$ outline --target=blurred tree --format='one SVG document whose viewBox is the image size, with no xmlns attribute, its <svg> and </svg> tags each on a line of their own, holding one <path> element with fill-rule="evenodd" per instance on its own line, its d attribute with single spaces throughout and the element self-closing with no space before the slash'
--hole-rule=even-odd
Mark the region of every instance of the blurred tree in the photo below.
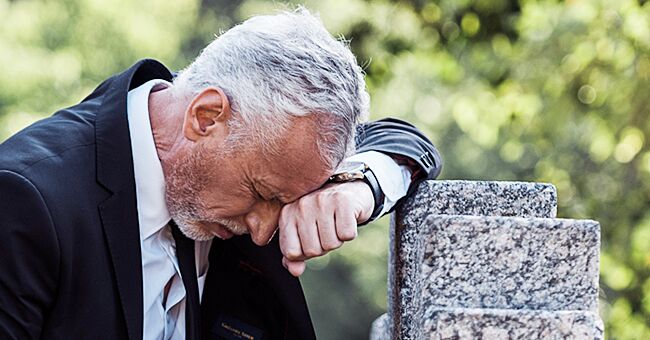
<svg viewBox="0 0 650 340">
<path fill-rule="evenodd" d="M 445 157 L 444 178 L 546 181 L 558 186 L 560 216 L 597 219 L 602 224 L 601 305 L 609 339 L 650 339 L 650 194 L 650 124 L 648 114 L 650 75 L 650 4 L 626 0 L 515 1 L 505 0 L 375 0 L 310 0 L 305 5 L 320 13 L 327 27 L 335 34 L 344 34 L 366 71 L 374 118 L 392 115 L 415 123 L 432 138 Z M 83 98 L 99 81 L 144 57 L 154 57 L 177 69 L 185 66 L 216 33 L 254 14 L 267 13 L 287 5 L 266 1 L 183 0 L 161 4 L 148 0 L 138 2 L 83 0 L 42 1 L 28 0 L 16 1 L 0 0 L 0 136 L 6 137 L 36 119 Z M 366 339 L 370 322 L 386 308 L 387 219 L 362 229 L 358 240 L 323 258 L 312 261 L 303 279 L 319 336 L 324 339 Z"/>
</svg>

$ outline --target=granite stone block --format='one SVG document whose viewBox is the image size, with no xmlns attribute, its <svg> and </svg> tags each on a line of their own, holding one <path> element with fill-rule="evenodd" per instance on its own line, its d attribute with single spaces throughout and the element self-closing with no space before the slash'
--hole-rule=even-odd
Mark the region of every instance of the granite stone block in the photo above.
<svg viewBox="0 0 650 340">
<path fill-rule="evenodd" d="M 396 216 L 405 219 L 404 223 L 413 223 L 416 227 L 420 224 L 423 217 L 434 214 L 441 215 L 510 216 L 556 218 L 557 208 L 557 192 L 552 184 L 542 183 L 499 181 L 474 181 L 456 180 L 440 181 L 430 180 L 422 182 L 414 192 L 396 210 Z M 415 220 L 418 217 L 420 221 Z"/>
<path fill-rule="evenodd" d="M 388 298 L 390 331 L 394 338 L 419 339 L 423 309 L 420 303 L 421 285 L 421 266 L 423 262 L 425 245 L 423 240 L 425 234 L 419 228 L 426 217 L 434 214 L 545 217 L 551 218 L 556 216 L 557 206 L 557 197 L 555 188 L 552 184 L 517 182 L 434 181 L 424 181 L 396 210 L 392 217 L 390 234 Z"/>
<path fill-rule="evenodd" d="M 598 304 L 600 229 L 598 222 L 587 220 L 552 219 L 538 218 L 457 216 L 451 215 L 432 215 L 427 218 L 420 228 L 423 232 L 424 256 L 421 268 L 421 301 L 425 306 L 479 308 L 554 310 L 579 310 L 596 312 Z"/>
<path fill-rule="evenodd" d="M 389 323 L 388 315 L 385 313 L 380 316 L 372 323 L 370 331 L 369 340 L 390 340 Z"/>
<path fill-rule="evenodd" d="M 422 339 L 440 340 L 445 339 L 479 339 L 492 340 L 521 339 L 534 340 L 587 339 L 591 340 L 603 339 L 604 328 L 602 322 L 596 313 L 585 311 L 550 311 L 528 310 L 478 309 L 454 308 L 438 308 L 426 311 Z"/>
</svg>

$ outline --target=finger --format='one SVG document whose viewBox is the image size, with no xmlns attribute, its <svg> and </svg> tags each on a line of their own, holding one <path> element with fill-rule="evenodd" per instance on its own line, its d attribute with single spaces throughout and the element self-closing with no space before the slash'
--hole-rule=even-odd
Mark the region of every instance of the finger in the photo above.
<svg viewBox="0 0 650 340">
<path fill-rule="evenodd" d="M 296 213 L 294 216 L 303 255 L 308 259 L 314 257 L 322 255 L 324 251 L 321 246 L 316 223 L 320 210 L 317 200 L 313 195 L 309 195 L 300 199 L 297 203 L 296 208 Z"/>
<path fill-rule="evenodd" d="M 317 221 L 318 231 L 321 247 L 325 251 L 330 251 L 339 248 L 343 243 L 338 237 L 335 225 L 335 222 L 333 212 L 331 213 L 322 214 Z"/>
<path fill-rule="evenodd" d="M 300 245 L 302 249 L 302 254 L 307 258 L 311 258 L 319 256 L 325 253 L 321 246 L 318 232 L 318 228 L 315 221 L 302 221 L 297 223 L 298 235 L 300 239 Z"/>
<path fill-rule="evenodd" d="M 282 253 L 287 259 L 292 260 L 299 260 L 304 258 L 303 251 L 302 249 L 298 232 L 296 225 L 292 219 L 286 221 L 282 221 L 279 226 L 279 238 L 280 248 Z"/>
<path fill-rule="evenodd" d="M 298 277 L 303 274 L 305 269 L 306 265 L 305 261 L 291 261 L 284 258 L 283 259 L 283 264 L 286 264 L 285 267 L 293 276 Z"/>
<path fill-rule="evenodd" d="M 339 240 L 344 241 L 349 241 L 355 239 L 357 236 L 357 221 L 356 217 L 354 213 L 351 209 L 339 209 L 335 215 L 335 220 L 336 232 Z"/>
</svg>

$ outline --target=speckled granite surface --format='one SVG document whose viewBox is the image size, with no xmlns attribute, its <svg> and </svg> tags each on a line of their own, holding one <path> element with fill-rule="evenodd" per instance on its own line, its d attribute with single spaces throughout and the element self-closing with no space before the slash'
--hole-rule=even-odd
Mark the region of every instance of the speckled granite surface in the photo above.
<svg viewBox="0 0 650 340">
<path fill-rule="evenodd" d="M 538 218 L 488 217 L 441 215 L 433 215 L 428 217 L 420 228 L 423 232 L 424 258 L 421 267 L 421 301 L 426 306 L 547 310 L 570 310 L 597 311 L 600 235 L 599 223 L 589 220 L 547 219 Z"/>
<path fill-rule="evenodd" d="M 489 340 L 512 339 L 540 340 L 569 339 L 603 339 L 604 327 L 597 313 L 581 311 L 552 311 L 480 309 L 451 308 L 453 309 L 437 309 L 427 310 L 426 319 L 424 326 L 423 339 L 428 338 L 433 340 L 450 339 L 484 339 Z"/>
<path fill-rule="evenodd" d="M 421 268 L 424 258 L 425 238 L 420 227 L 427 216 L 438 214 L 518 216 L 531 217 L 555 217 L 557 209 L 556 189 L 550 184 L 517 182 L 432 181 L 424 181 L 418 188 L 395 212 L 392 217 L 390 236 L 388 298 L 390 331 L 395 339 L 420 339 L 423 316 L 423 310 L 420 297 L 422 292 Z"/>
<path fill-rule="evenodd" d="M 414 193 L 410 195 L 396 211 L 396 215 L 406 219 L 405 223 L 414 223 L 416 227 L 421 223 L 414 219 L 434 214 L 461 215 L 539 217 L 551 218 L 556 217 L 557 207 L 557 195 L 555 187 L 551 184 L 543 183 L 496 181 L 470 181 L 458 180 L 442 181 L 430 180 L 422 182 Z"/>
<path fill-rule="evenodd" d="M 382 314 L 372 323 L 370 331 L 369 340 L 390 340 L 390 336 L 388 318 L 388 314 Z"/>
</svg>

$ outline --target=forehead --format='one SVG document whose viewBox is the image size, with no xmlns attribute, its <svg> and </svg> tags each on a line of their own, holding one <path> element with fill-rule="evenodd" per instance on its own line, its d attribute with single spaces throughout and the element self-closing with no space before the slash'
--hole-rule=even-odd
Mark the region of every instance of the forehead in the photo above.
<svg viewBox="0 0 650 340">
<path fill-rule="evenodd" d="M 277 198 L 282 202 L 286 203 L 294 201 L 308 193 L 313 191 L 321 187 L 325 183 L 329 176 L 329 172 L 323 172 L 316 168 L 310 169 L 314 171 L 312 173 L 308 167 L 296 167 L 288 169 L 280 169 L 268 168 L 258 176 L 256 176 L 255 182 L 261 192 L 265 196 L 273 196 Z"/>
<path fill-rule="evenodd" d="M 289 134 L 279 142 L 279 152 L 274 155 L 266 155 L 258 158 L 258 168 L 254 177 L 256 182 L 269 188 L 284 201 L 292 201 L 322 186 L 331 174 L 332 171 L 321 158 L 313 131 L 297 128 L 299 129 L 291 129 Z"/>
</svg>

